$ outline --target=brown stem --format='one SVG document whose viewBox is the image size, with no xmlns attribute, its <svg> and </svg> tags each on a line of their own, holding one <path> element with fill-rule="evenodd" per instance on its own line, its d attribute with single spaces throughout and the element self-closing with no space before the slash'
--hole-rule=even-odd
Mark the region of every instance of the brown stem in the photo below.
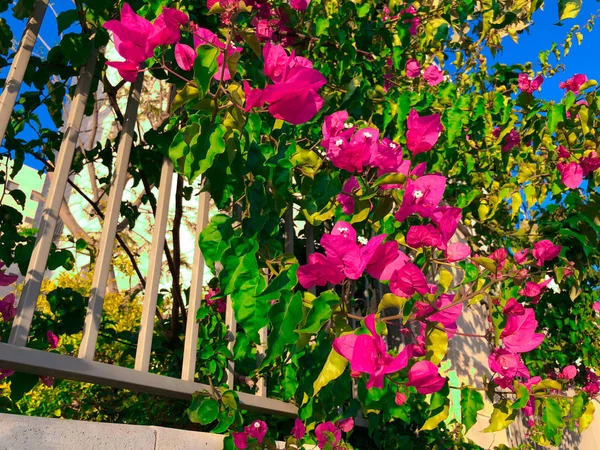
<svg viewBox="0 0 600 450">
<path fill-rule="evenodd" d="M 187 316 L 181 292 L 180 277 L 181 255 L 180 234 L 180 230 L 183 214 L 183 177 L 178 174 L 177 179 L 175 202 L 175 211 L 172 234 L 173 238 L 173 263 L 172 272 L 173 280 L 172 293 L 174 300 L 173 307 L 173 311 L 171 323 L 171 340 L 174 341 L 177 335 L 179 308 L 184 323 L 187 321 Z"/>
</svg>

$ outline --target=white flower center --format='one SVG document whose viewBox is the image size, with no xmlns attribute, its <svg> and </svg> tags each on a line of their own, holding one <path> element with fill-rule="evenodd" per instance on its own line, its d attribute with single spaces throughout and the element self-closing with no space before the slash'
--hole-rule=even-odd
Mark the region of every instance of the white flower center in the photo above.
<svg viewBox="0 0 600 450">
<path fill-rule="evenodd" d="M 343 144 L 343 140 L 342 139 L 338 139 L 337 141 L 336 139 L 335 145 L 339 147 L 340 146 Z"/>
<path fill-rule="evenodd" d="M 389 144 L 389 147 L 393 149 L 396 149 L 397 148 L 397 144 L 396 144 L 392 142 L 392 143 Z"/>
<path fill-rule="evenodd" d="M 338 231 L 342 234 L 346 233 L 348 232 L 348 228 L 344 227 L 340 227 L 339 229 L 338 227 Z"/>
<path fill-rule="evenodd" d="M 372 137 L 372 134 L 369 132 L 364 132 L 364 137 L 368 139 Z"/>
<path fill-rule="evenodd" d="M 256 422 L 255 421 L 254 426 L 257 430 L 258 429 L 260 428 L 260 423 Z"/>
<path fill-rule="evenodd" d="M 362 236 L 359 236 L 357 239 L 358 243 L 362 245 L 366 245 L 368 243 L 368 239 Z"/>
<path fill-rule="evenodd" d="M 419 199 L 419 198 L 423 197 L 423 192 L 419 190 L 415 190 L 413 194 L 414 198 Z"/>
<path fill-rule="evenodd" d="M 348 129 L 354 126 L 353 125 L 352 123 L 345 123 L 344 126 L 344 128 Z"/>
</svg>

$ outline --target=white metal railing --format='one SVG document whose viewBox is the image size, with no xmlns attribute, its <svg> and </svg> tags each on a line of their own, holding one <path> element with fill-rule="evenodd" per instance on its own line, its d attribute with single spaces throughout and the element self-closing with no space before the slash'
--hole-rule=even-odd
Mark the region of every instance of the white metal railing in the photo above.
<svg viewBox="0 0 600 450">
<path fill-rule="evenodd" d="M 195 381 L 198 328 L 196 313 L 201 304 L 204 268 L 204 259 L 196 241 L 184 344 L 181 379 L 148 373 L 154 329 L 154 315 L 156 308 L 172 181 L 174 173 L 172 162 L 166 158 L 163 162 L 148 271 L 146 281 L 134 369 L 94 361 L 95 352 L 109 273 L 126 180 L 143 80 L 142 72 L 131 86 L 105 213 L 81 343 L 77 357 L 47 352 L 26 347 L 30 329 L 42 283 L 74 154 L 78 145 L 80 129 L 99 50 L 94 50 L 79 76 L 64 130 L 64 136 L 59 150 L 31 260 L 24 281 L 8 343 L 0 343 L 0 367 L 34 374 L 94 383 L 177 398 L 190 399 L 193 392 L 211 388 Z M 37 0 L 33 15 L 28 24 L 11 66 L 7 83 L 0 97 L 0 140 L 3 140 L 25 71 L 49 0 Z M 266 380 L 260 379 L 256 385 L 256 395 L 239 392 L 240 403 L 244 408 L 270 414 L 294 416 L 298 412 L 295 405 L 267 397 Z M 207 224 L 210 201 L 208 193 L 202 193 L 199 198 L 196 238 Z M 225 320 L 230 332 L 230 350 L 235 340 L 236 324 L 230 299 L 228 299 Z M 291 210 L 286 216 L 286 250 L 293 249 L 293 225 Z M 227 385 L 234 388 L 234 364 L 230 360 L 227 372 Z M 261 340 L 266 344 L 267 328 L 260 331 Z M 259 357 L 264 354 L 265 346 L 258 346 Z"/>
</svg>

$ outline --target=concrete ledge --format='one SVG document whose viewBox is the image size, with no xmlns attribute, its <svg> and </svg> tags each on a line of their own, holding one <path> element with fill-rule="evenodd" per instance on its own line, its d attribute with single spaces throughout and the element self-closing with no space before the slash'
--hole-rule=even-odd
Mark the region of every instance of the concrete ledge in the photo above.
<svg viewBox="0 0 600 450">
<path fill-rule="evenodd" d="M 217 450 L 223 448 L 223 436 L 209 433 L 197 432 L 159 427 L 116 424 L 23 416 L 0 413 L 0 450 L 197 450 L 204 449 Z M 277 448 L 284 449 L 286 445 L 278 442 Z"/>
</svg>

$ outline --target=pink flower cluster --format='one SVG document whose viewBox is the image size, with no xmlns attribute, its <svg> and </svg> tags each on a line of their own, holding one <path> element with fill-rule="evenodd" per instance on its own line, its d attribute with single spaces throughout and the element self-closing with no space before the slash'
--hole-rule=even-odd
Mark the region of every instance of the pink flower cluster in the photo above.
<svg viewBox="0 0 600 450">
<path fill-rule="evenodd" d="M 521 89 L 524 93 L 531 94 L 536 91 L 541 89 L 541 86 L 544 80 L 543 76 L 539 75 L 533 79 L 526 74 L 521 72 L 518 77 L 518 83 L 519 89 Z"/>
<path fill-rule="evenodd" d="M 434 64 L 430 64 L 423 72 L 423 78 L 429 86 L 435 86 L 444 81 L 444 77 L 443 73 L 439 67 Z M 417 60 L 413 59 L 409 59 L 406 64 L 405 68 L 406 76 L 409 78 L 418 78 L 421 74 L 421 68 Z"/>
<path fill-rule="evenodd" d="M 568 80 L 559 84 L 560 89 L 565 89 L 572 92 L 576 95 L 578 94 L 580 89 L 583 84 L 587 82 L 587 76 L 583 74 L 576 74 Z"/>
<path fill-rule="evenodd" d="M 509 152 L 513 149 L 521 144 L 521 138 L 517 130 L 513 129 L 503 138 L 501 145 L 501 150 L 504 152 Z M 498 126 L 493 130 L 492 135 L 497 138 L 500 136 L 501 130 Z"/>
<path fill-rule="evenodd" d="M 425 170 L 425 164 L 419 165 L 410 171 L 411 161 L 403 159 L 402 148 L 399 144 L 392 141 L 387 138 L 380 139 L 379 129 L 368 127 L 359 129 L 354 125 L 348 122 L 349 114 L 345 111 L 339 111 L 325 118 L 322 128 L 323 138 L 321 143 L 333 165 L 349 172 L 361 173 L 367 168 L 376 167 L 380 176 L 387 173 L 400 173 L 406 175 L 422 175 Z M 406 139 L 408 149 L 415 155 L 431 150 L 436 143 L 443 129 L 439 114 L 420 116 L 414 108 L 408 116 Z"/>
<path fill-rule="evenodd" d="M 171 8 L 164 8 L 162 12 L 153 23 L 136 14 L 128 3 L 123 3 L 120 20 L 108 20 L 103 27 L 112 32 L 116 50 L 126 61 L 117 61 L 107 62 L 108 65 L 117 69 L 124 80 L 134 82 L 143 62 L 152 57 L 156 48 L 160 46 L 175 44 L 181 39 L 180 27 L 188 22 L 188 17 L 185 13 Z"/>
<path fill-rule="evenodd" d="M 245 111 L 249 111 L 255 107 L 261 107 L 267 102 L 270 114 L 277 119 L 283 120 L 295 125 L 307 122 L 313 118 L 322 107 L 324 102 L 317 92 L 322 86 L 326 84 L 326 80 L 318 70 L 314 69 L 311 62 L 307 59 L 294 54 L 288 55 L 283 46 L 267 43 L 263 50 L 263 56 L 265 63 L 264 72 L 272 82 L 263 89 L 252 89 L 248 82 L 244 81 L 244 90 L 246 97 Z"/>
<path fill-rule="evenodd" d="M 252 423 L 244 428 L 242 432 L 232 432 L 235 447 L 240 450 L 244 450 L 248 447 L 249 437 L 257 440 L 261 445 L 268 430 L 267 424 L 261 420 L 257 420 Z"/>
<path fill-rule="evenodd" d="M 219 287 L 214 288 L 209 288 L 208 293 L 204 297 L 205 302 L 206 300 L 207 305 L 215 309 L 219 313 L 224 313 L 226 310 L 226 299 L 221 297 L 213 300 L 213 297 L 217 296 L 221 292 Z"/>
<path fill-rule="evenodd" d="M 589 174 L 599 169 L 600 169 L 600 157 L 596 151 L 592 151 L 586 156 L 575 160 L 571 160 L 572 154 L 560 144 L 557 150 L 559 161 L 557 164 L 557 168 L 561 175 L 561 181 L 570 189 L 577 189 L 585 177 Z"/>
</svg>

